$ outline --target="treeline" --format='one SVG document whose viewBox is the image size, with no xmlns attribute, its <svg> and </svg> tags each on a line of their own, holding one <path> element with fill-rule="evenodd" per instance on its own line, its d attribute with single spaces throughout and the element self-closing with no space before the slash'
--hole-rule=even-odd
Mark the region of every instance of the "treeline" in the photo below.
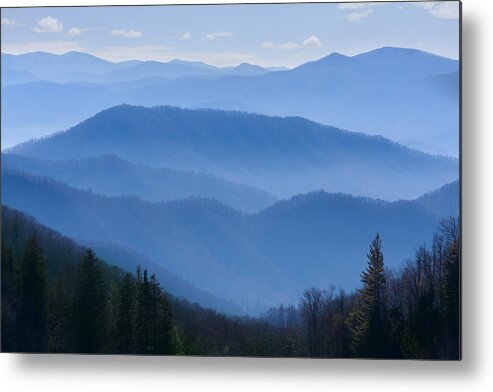
<svg viewBox="0 0 493 392">
<path fill-rule="evenodd" d="M 16 260 L 10 247 L 2 247 L 2 350 L 24 352 L 107 353 L 173 354 L 173 326 L 170 301 L 160 289 L 159 284 L 154 274 L 149 279 L 147 272 L 138 270 L 135 278 L 127 272 L 118 282 L 110 286 L 106 283 L 103 265 L 91 249 L 85 250 L 76 267 L 69 266 L 56 274 L 52 279 L 48 280 L 46 262 L 36 236 L 34 234 L 24 247 L 21 257 Z"/>
<path fill-rule="evenodd" d="M 460 359 L 460 276 L 459 223 L 454 218 L 444 221 L 430 248 L 422 246 L 398 274 L 385 269 L 381 238 L 377 235 L 370 247 L 367 268 L 362 274 L 362 286 L 357 292 L 349 293 L 333 288 L 326 290 L 312 288 L 305 291 L 297 307 L 291 305 L 269 310 L 259 320 L 247 317 L 230 317 L 171 296 L 162 290 L 156 276 L 138 268 L 134 275 L 110 266 L 98 259 L 92 250 L 81 248 L 72 241 L 35 222 L 19 212 L 2 207 L 2 351 L 35 352 L 122 353 L 166 355 L 264 356 L 273 357 L 339 357 L 442 359 Z"/>
<path fill-rule="evenodd" d="M 2 324 L 1 346 L 3 352 L 121 353 L 173 355 L 291 356 L 295 353 L 289 343 L 285 343 L 284 332 L 268 323 L 247 317 L 229 317 L 169 295 L 162 290 L 156 276 L 138 268 L 134 275 L 108 265 L 97 258 L 92 249 L 84 249 L 71 240 L 38 223 L 17 211 L 2 206 L 2 247 L 1 251 L 2 275 Z"/>
<path fill-rule="evenodd" d="M 399 274 L 385 269 L 381 238 L 377 235 L 370 247 L 367 267 L 361 276 L 362 287 L 356 292 L 348 293 L 332 288 L 328 290 L 313 288 L 304 291 L 298 309 L 271 309 L 263 318 L 277 325 L 285 324 L 284 329 L 291 330 L 297 319 L 304 341 L 305 355 L 316 357 L 402 358 L 417 359 L 460 359 L 460 255 L 459 222 L 452 218 L 442 221 L 439 233 L 434 236 L 431 247 L 422 246 L 417 251 L 413 260 L 408 261 Z"/>
</svg>

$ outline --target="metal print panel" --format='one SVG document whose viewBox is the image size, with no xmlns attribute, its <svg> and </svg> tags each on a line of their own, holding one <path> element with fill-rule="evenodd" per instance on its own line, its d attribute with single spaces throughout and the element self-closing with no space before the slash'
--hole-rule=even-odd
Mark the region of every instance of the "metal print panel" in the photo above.
<svg viewBox="0 0 493 392">
<path fill-rule="evenodd" d="M 460 2 L 434 2 L 394 2 L 3 8 L 1 18 L 1 138 L 2 142 L 1 301 L 1 342 L 3 352 L 77 353 L 281 357 L 423 359 L 460 360 Z"/>
</svg>

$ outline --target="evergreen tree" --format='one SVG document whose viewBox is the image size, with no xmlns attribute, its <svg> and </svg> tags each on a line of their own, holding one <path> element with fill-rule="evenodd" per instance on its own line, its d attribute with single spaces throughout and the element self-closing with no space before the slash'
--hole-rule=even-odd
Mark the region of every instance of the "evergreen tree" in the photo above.
<svg viewBox="0 0 493 392">
<path fill-rule="evenodd" d="M 380 358 L 388 356 L 388 329 L 386 311 L 386 280 L 384 268 L 384 262 L 379 234 L 377 234 L 370 247 L 367 269 L 362 274 L 361 278 L 363 286 L 359 291 L 359 297 L 350 316 L 350 325 L 352 332 L 352 349 L 355 356 L 368 358 Z"/>
<path fill-rule="evenodd" d="M 46 294 L 47 293 L 46 268 L 41 247 L 38 244 L 36 236 L 34 234 L 28 242 L 20 262 L 17 279 L 17 292 L 18 304 L 16 325 L 17 331 L 17 350 L 23 352 L 45 352 L 47 345 Z"/>
<path fill-rule="evenodd" d="M 162 291 L 159 283 L 155 274 L 153 274 L 150 279 L 151 315 L 151 320 L 150 324 L 151 330 L 150 334 L 152 343 L 151 345 L 153 354 L 170 355 L 174 353 L 173 344 L 173 323 L 171 306 L 166 296 Z"/>
<path fill-rule="evenodd" d="M 14 277 L 14 262 L 12 253 L 10 248 L 4 245 L 2 240 L 1 255 L 1 352 L 11 352 L 16 351 L 16 314 L 17 308 L 16 291 Z"/>
<path fill-rule="evenodd" d="M 135 308 L 134 331 L 135 331 L 134 338 L 134 352 L 138 354 L 145 354 L 150 352 L 150 338 L 149 334 L 150 326 L 150 287 L 148 278 L 148 274 L 146 268 L 143 273 L 141 273 L 140 266 L 137 270 L 136 293 Z"/>
<path fill-rule="evenodd" d="M 132 353 L 133 347 L 134 318 L 135 291 L 134 280 L 130 273 L 126 273 L 123 277 L 118 290 L 118 297 L 116 313 L 115 340 L 115 344 L 117 352 L 122 353 Z"/>
<path fill-rule="evenodd" d="M 76 330 L 75 317 L 76 313 L 75 298 L 76 272 L 72 265 L 68 265 L 55 276 L 53 283 L 49 286 L 48 297 L 48 325 L 49 329 L 48 350 L 52 352 L 68 353 L 75 352 L 75 334 Z"/>
<path fill-rule="evenodd" d="M 76 303 L 77 325 L 77 338 L 76 342 L 77 352 L 84 353 L 95 353 L 100 351 L 101 347 L 104 330 L 103 315 L 106 303 L 106 295 L 103 272 L 95 254 L 92 249 L 86 249 L 79 263 L 79 269 L 77 293 Z"/>
</svg>

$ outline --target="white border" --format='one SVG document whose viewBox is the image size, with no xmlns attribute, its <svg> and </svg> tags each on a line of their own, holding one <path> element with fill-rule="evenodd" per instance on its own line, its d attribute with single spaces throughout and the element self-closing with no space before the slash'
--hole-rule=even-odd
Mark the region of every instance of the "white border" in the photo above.
<svg viewBox="0 0 493 392">
<path fill-rule="evenodd" d="M 7 391 L 55 391 L 62 390 L 91 392 L 102 391 L 209 391 L 330 391 L 461 391 L 466 392 L 491 390 L 493 383 L 493 322 L 493 254 L 492 250 L 493 194 L 492 172 L 493 166 L 492 80 L 493 2 L 482 0 L 463 0 L 463 252 L 463 362 L 380 361 L 346 360 L 215 358 L 182 358 L 55 355 L 30 355 L 0 354 L 0 389 Z M 61 0 L 0 0 L 0 6 L 47 5 L 136 4 L 136 0 L 77 1 Z M 145 4 L 166 4 L 165 0 L 146 0 Z M 180 1 L 180 3 L 207 3 L 207 1 Z"/>
</svg>

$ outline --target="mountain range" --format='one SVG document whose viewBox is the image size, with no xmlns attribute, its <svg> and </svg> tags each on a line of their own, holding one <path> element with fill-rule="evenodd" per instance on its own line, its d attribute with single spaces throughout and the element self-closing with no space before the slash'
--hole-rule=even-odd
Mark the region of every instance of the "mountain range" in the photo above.
<svg viewBox="0 0 493 392">
<path fill-rule="evenodd" d="M 121 105 L 104 111 L 72 128 L 45 138 L 21 144 L 9 150 L 9 152 L 35 158 L 56 160 L 81 159 L 106 155 L 117 155 L 124 159 L 138 164 L 184 171 L 202 172 L 262 190 L 277 198 L 283 198 L 320 189 L 388 200 L 411 199 L 458 179 L 458 159 L 436 156 L 407 148 L 384 138 L 346 131 L 312 122 L 298 117 L 276 117 L 210 109 L 194 110 L 165 107 L 150 108 Z"/>
<path fill-rule="evenodd" d="M 294 115 L 341 128 L 381 135 L 411 147 L 437 154 L 458 156 L 459 76 L 459 62 L 455 60 L 441 57 L 417 50 L 387 47 L 350 57 L 335 53 L 293 69 L 276 72 L 250 64 L 243 64 L 233 68 L 219 68 L 200 63 L 173 61 L 168 63 L 135 61 L 119 63 L 112 63 L 81 53 L 71 53 L 61 56 L 37 53 L 15 56 L 2 54 L 2 90 L 4 110 L 2 118 L 3 144 L 7 146 L 64 129 L 104 109 L 123 103 L 148 106 L 167 105 L 195 108 L 233 109 L 279 116 Z"/>
<path fill-rule="evenodd" d="M 111 62 L 86 53 L 74 51 L 59 55 L 43 52 L 34 52 L 18 55 L 2 53 L 2 78 L 2 85 L 16 84 L 36 80 L 40 80 L 67 83 L 68 82 L 113 82 L 143 79 L 153 77 L 171 78 L 196 76 L 229 75 L 256 76 L 279 70 L 283 70 L 288 68 L 264 68 L 254 64 L 242 63 L 234 67 L 218 67 L 197 61 L 172 60 L 168 62 L 135 60 L 118 62 Z M 14 80 L 13 76 L 18 76 Z"/>
<path fill-rule="evenodd" d="M 385 265 L 396 270 L 436 233 L 442 218 L 459 215 L 460 197 L 458 146 L 459 62 L 412 49 L 383 48 L 351 57 L 335 53 L 292 69 L 269 69 L 250 64 L 220 68 L 199 62 L 174 61 L 132 61 L 113 63 L 82 53 L 72 52 L 59 56 L 39 52 L 16 56 L 2 54 L 2 147 L 2 205 L 21 211 L 84 246 L 91 246 L 109 263 L 131 271 L 139 264 L 155 271 L 169 292 L 228 313 L 257 315 L 269 307 L 296 302 L 305 288 L 338 285 L 350 291 L 357 287 L 366 264 L 369 245 L 377 233 L 382 236 Z"/>
<path fill-rule="evenodd" d="M 45 160 L 19 155 L 4 153 L 2 157 L 2 166 L 13 171 L 22 171 L 37 175 L 50 177 L 76 188 L 91 190 L 97 193 L 108 196 L 135 196 L 148 201 L 163 201 L 181 199 L 194 197 L 214 199 L 235 209 L 247 212 L 254 212 L 262 209 L 275 202 L 275 198 L 264 191 L 251 187 L 219 178 L 209 174 L 163 168 L 155 168 L 143 165 L 138 165 L 122 159 L 115 155 L 111 155 L 87 158 L 80 160 L 71 159 L 63 161 Z"/>
<path fill-rule="evenodd" d="M 391 202 L 318 191 L 280 201 L 256 214 L 244 214 L 213 200 L 196 198 L 154 203 L 130 197 L 105 197 L 88 191 L 78 190 L 51 179 L 3 169 L 2 173 L 2 204 L 22 211 L 34 217 L 42 223 L 84 244 L 109 243 L 142 254 L 151 261 L 197 287 L 217 297 L 226 299 L 247 313 L 258 312 L 268 306 L 295 301 L 302 289 L 312 285 L 323 287 L 333 284 L 352 290 L 357 284 L 359 275 L 366 265 L 366 253 L 372 239 L 378 231 L 383 239 L 386 266 L 399 267 L 406 258 L 412 256 L 417 246 L 429 240 L 437 228 L 439 217 L 420 201 L 403 201 Z M 452 186 L 438 191 L 438 197 L 454 200 L 456 190 Z M 442 213 L 453 214 L 455 210 Z"/>
</svg>

